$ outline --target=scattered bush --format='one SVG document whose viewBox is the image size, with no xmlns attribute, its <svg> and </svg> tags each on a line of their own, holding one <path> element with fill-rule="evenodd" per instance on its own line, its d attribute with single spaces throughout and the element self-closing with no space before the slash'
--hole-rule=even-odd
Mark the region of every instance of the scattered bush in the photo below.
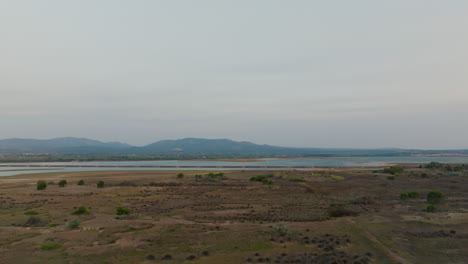
<svg viewBox="0 0 468 264">
<path fill-rule="evenodd" d="M 55 227 L 60 225 L 57 223 L 51 223 L 47 225 L 50 227 Z"/>
<path fill-rule="evenodd" d="M 32 227 L 36 227 L 43 226 L 46 224 L 40 217 L 35 216 L 31 216 L 25 221 L 24 226 Z"/>
<path fill-rule="evenodd" d="M 90 213 L 91 212 L 87 210 L 85 206 L 80 206 L 71 214 L 76 215 L 89 215 Z"/>
<path fill-rule="evenodd" d="M 437 162 L 431 162 L 427 164 L 423 167 L 430 169 L 436 169 L 450 171 L 462 171 L 466 169 L 466 167 L 464 164 L 451 166 L 450 164 L 445 164 Z"/>
<path fill-rule="evenodd" d="M 306 182 L 306 180 L 302 178 L 292 178 L 288 180 L 291 182 Z"/>
<path fill-rule="evenodd" d="M 23 214 L 28 215 L 35 215 L 40 214 L 38 212 L 31 210 L 27 211 Z"/>
<path fill-rule="evenodd" d="M 184 178 L 184 174 L 182 173 L 178 173 L 177 176 L 178 179 L 180 179 Z"/>
<path fill-rule="evenodd" d="M 47 188 L 47 183 L 44 181 L 41 180 L 37 182 L 36 189 L 39 190 L 43 190 Z"/>
<path fill-rule="evenodd" d="M 167 254 L 163 256 L 162 259 L 163 260 L 171 260 L 172 258 L 173 257 L 169 254 Z"/>
<path fill-rule="evenodd" d="M 430 169 L 442 169 L 444 168 L 444 164 L 437 162 L 431 162 L 427 164 L 423 167 Z"/>
<path fill-rule="evenodd" d="M 117 186 L 129 186 L 136 187 L 137 185 L 136 183 L 126 180 L 123 181 L 118 183 Z"/>
<path fill-rule="evenodd" d="M 66 180 L 61 180 L 61 182 L 60 180 L 58 184 L 59 186 L 60 187 L 66 187 L 64 186 L 68 183 L 67 182 Z"/>
<path fill-rule="evenodd" d="M 375 202 L 373 198 L 370 196 L 360 196 L 353 200 L 351 200 L 352 205 L 353 204 L 364 205 L 369 205 L 374 203 Z"/>
<path fill-rule="evenodd" d="M 432 204 L 430 206 L 429 204 L 426 208 L 426 211 L 429 212 L 435 212 L 436 210 L 436 206 Z"/>
<path fill-rule="evenodd" d="M 85 184 L 84 180 L 79 180 L 77 184 L 78 185 L 84 185 Z"/>
<path fill-rule="evenodd" d="M 390 180 L 395 180 L 395 176 L 387 176 L 387 179 Z"/>
<path fill-rule="evenodd" d="M 272 176 L 258 175 L 260 176 L 255 176 L 250 178 L 250 181 L 263 182 L 261 183 L 269 185 L 273 184 L 273 181 L 270 179 L 268 179 Z"/>
<path fill-rule="evenodd" d="M 68 224 L 68 227 L 71 229 L 78 229 L 80 226 L 80 222 L 78 220 L 74 220 L 72 221 Z"/>
<path fill-rule="evenodd" d="M 51 250 L 56 249 L 62 246 L 61 245 L 61 244 L 53 242 L 49 242 L 51 243 L 45 243 L 40 245 L 39 248 L 42 250 Z"/>
<path fill-rule="evenodd" d="M 116 214 L 119 215 L 128 215 L 130 212 L 131 211 L 127 208 L 120 206 L 119 205 L 116 209 Z"/>
<path fill-rule="evenodd" d="M 213 182 L 218 180 L 222 180 L 225 179 L 224 174 L 225 173 L 211 173 L 213 172 L 203 175 L 195 175 L 195 180 L 198 182 Z"/>
<path fill-rule="evenodd" d="M 394 175 L 400 173 L 402 173 L 404 170 L 404 168 L 399 166 L 391 166 L 393 167 L 385 168 L 384 168 L 383 172 L 386 173 L 392 174 Z"/>
<path fill-rule="evenodd" d="M 336 175 L 330 175 L 330 178 L 336 181 L 341 181 L 345 179 L 345 178 L 344 176 Z"/>
<path fill-rule="evenodd" d="M 443 199 L 444 195 L 442 192 L 438 191 L 432 191 L 427 194 L 427 201 L 430 203 L 437 203 L 441 201 Z"/>
<path fill-rule="evenodd" d="M 400 199 L 407 199 L 409 198 L 414 199 L 419 197 L 421 195 L 417 192 L 412 191 L 410 192 L 405 192 L 400 194 Z"/>
<path fill-rule="evenodd" d="M 327 211 L 329 216 L 332 217 L 337 217 L 352 216 L 356 216 L 357 214 L 357 213 L 348 209 L 343 205 L 339 204 L 333 204 L 331 205 L 330 205 Z"/>
<path fill-rule="evenodd" d="M 101 179 L 99 182 L 98 180 L 97 187 L 98 188 L 103 188 L 104 187 L 104 183 Z"/>
<path fill-rule="evenodd" d="M 273 235 L 284 237 L 285 236 L 289 233 L 289 230 L 286 224 L 282 223 L 276 224 L 278 225 L 273 226 Z"/>
</svg>

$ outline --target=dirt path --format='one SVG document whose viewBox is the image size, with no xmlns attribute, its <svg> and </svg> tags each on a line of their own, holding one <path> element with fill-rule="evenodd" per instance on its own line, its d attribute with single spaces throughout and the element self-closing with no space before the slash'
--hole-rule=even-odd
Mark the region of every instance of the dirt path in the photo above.
<svg viewBox="0 0 468 264">
<path fill-rule="evenodd" d="M 395 253 L 382 243 L 373 235 L 366 230 L 362 228 L 359 227 L 354 220 L 350 219 L 345 219 L 352 224 L 364 234 L 367 238 L 373 242 L 378 246 L 385 252 L 387 253 L 389 257 L 395 261 L 396 263 L 405 264 L 414 264 L 400 256 Z"/>
</svg>

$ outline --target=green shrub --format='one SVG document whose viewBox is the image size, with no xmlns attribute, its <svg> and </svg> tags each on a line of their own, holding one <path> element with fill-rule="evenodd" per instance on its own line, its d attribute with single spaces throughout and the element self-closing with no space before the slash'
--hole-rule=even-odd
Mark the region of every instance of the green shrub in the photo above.
<svg viewBox="0 0 468 264">
<path fill-rule="evenodd" d="M 292 178 L 288 180 L 291 182 L 306 182 L 306 180 L 302 178 Z"/>
<path fill-rule="evenodd" d="M 429 164 L 425 165 L 425 168 L 434 169 L 442 169 L 444 168 L 444 164 L 437 162 L 430 162 Z"/>
<path fill-rule="evenodd" d="M 36 189 L 39 190 L 43 190 L 47 188 L 47 183 L 44 181 L 41 180 L 37 182 Z"/>
<path fill-rule="evenodd" d="M 47 225 L 50 227 L 55 227 L 60 225 L 57 223 L 51 223 Z"/>
<path fill-rule="evenodd" d="M 443 199 L 444 195 L 442 192 L 438 191 L 432 191 L 427 194 L 427 201 L 430 203 L 435 203 L 439 202 Z"/>
<path fill-rule="evenodd" d="M 210 173 L 206 174 L 206 176 L 212 178 L 216 178 L 223 177 L 224 175 L 224 173 L 220 172 L 218 173 Z"/>
<path fill-rule="evenodd" d="M 327 211 L 329 216 L 332 217 L 337 217 L 352 216 L 356 216 L 357 214 L 357 213 L 351 210 L 347 209 L 344 205 L 338 204 L 334 204 L 330 205 Z"/>
<path fill-rule="evenodd" d="M 127 208 L 120 206 L 119 205 L 116 209 L 116 214 L 119 215 L 128 215 L 130 212 L 131 211 Z"/>
<path fill-rule="evenodd" d="M 61 182 L 60 180 L 58 184 L 59 186 L 60 187 L 64 187 L 67 183 L 67 181 L 65 180 L 61 180 Z"/>
<path fill-rule="evenodd" d="M 104 183 L 101 179 L 99 182 L 98 180 L 97 187 L 98 188 L 103 188 L 104 187 Z"/>
<path fill-rule="evenodd" d="M 38 215 L 39 213 L 35 211 L 31 210 L 27 211 L 23 214 L 28 215 Z"/>
<path fill-rule="evenodd" d="M 84 185 L 85 184 L 84 180 L 79 180 L 77 184 L 80 185 Z"/>
<path fill-rule="evenodd" d="M 85 206 L 80 206 L 71 214 L 78 215 L 89 215 L 90 213 L 91 212 L 87 210 Z"/>
<path fill-rule="evenodd" d="M 337 181 L 341 181 L 345 179 L 345 178 L 344 176 L 336 175 L 330 175 L 330 178 L 333 180 Z"/>
<path fill-rule="evenodd" d="M 49 242 L 51 243 L 45 243 L 40 245 L 39 248 L 42 250 L 49 250 L 56 249 L 62 246 L 61 245 L 61 244 L 53 242 Z"/>
<path fill-rule="evenodd" d="M 25 221 L 24 226 L 32 227 L 36 227 L 43 226 L 46 224 L 40 217 L 35 216 L 31 216 Z"/>
<path fill-rule="evenodd" d="M 393 175 L 398 173 L 402 173 L 404 170 L 404 168 L 399 166 L 394 166 L 392 167 L 386 168 L 385 167 L 383 172 L 386 173 L 393 174 Z"/>
<path fill-rule="evenodd" d="M 387 179 L 390 180 L 395 180 L 395 176 L 387 176 Z"/>
<path fill-rule="evenodd" d="M 276 224 L 278 225 L 273 226 L 273 235 L 284 237 L 285 236 L 288 234 L 289 234 L 289 230 L 286 224 L 282 223 Z"/>
<path fill-rule="evenodd" d="M 354 204 L 365 205 L 369 205 L 375 203 L 374 198 L 373 198 L 370 196 L 362 196 L 358 197 L 353 200 L 351 200 L 351 203 Z"/>
<path fill-rule="evenodd" d="M 68 224 L 68 227 L 71 229 L 78 229 L 80 226 L 80 222 L 78 220 L 74 220 L 72 221 Z"/>
<path fill-rule="evenodd" d="M 255 176 L 250 178 L 250 181 L 263 182 L 261 183 L 269 185 L 273 184 L 273 181 L 270 179 L 269 178 L 271 177 L 263 175 L 258 175 L 260 176 Z"/>
<path fill-rule="evenodd" d="M 178 173 L 177 176 L 178 179 L 180 179 L 184 178 L 184 174 L 182 173 Z"/>
<path fill-rule="evenodd" d="M 407 199 L 409 198 L 414 199 L 419 197 L 421 195 L 417 192 L 413 191 L 409 192 L 401 193 L 400 195 L 400 199 Z"/>
<path fill-rule="evenodd" d="M 436 206 L 432 204 L 430 206 L 429 204 L 426 208 L 426 211 L 429 212 L 435 212 L 436 210 Z"/>
</svg>

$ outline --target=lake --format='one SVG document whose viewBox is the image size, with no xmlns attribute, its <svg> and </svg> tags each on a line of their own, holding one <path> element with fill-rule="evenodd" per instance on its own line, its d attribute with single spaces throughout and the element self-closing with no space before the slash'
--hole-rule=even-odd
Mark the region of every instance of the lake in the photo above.
<svg viewBox="0 0 468 264">
<path fill-rule="evenodd" d="M 178 160 L 156 161 L 126 161 L 104 162 L 52 162 L 30 163 L 0 163 L 0 176 L 9 176 L 21 174 L 56 172 L 90 171 L 115 170 L 219 170 L 259 170 L 274 169 L 278 170 L 283 169 L 312 169 L 315 167 L 377 167 L 397 163 L 419 163 L 423 164 L 433 161 L 444 163 L 464 163 L 468 164 L 468 157 L 459 157 L 461 156 L 447 157 L 354 157 L 320 158 L 282 159 L 262 159 L 249 162 L 198 160 Z M 152 166 L 164 166 L 160 168 L 150 167 Z M 280 167 L 278 168 L 261 168 L 263 167 Z M 213 168 L 200 168 L 208 166 Z M 226 168 L 215 168 L 217 167 L 228 167 Z"/>
</svg>

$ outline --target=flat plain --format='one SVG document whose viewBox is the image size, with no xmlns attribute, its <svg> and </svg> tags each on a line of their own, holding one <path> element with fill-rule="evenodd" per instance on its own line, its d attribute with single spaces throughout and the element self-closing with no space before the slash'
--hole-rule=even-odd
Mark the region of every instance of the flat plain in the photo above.
<svg viewBox="0 0 468 264">
<path fill-rule="evenodd" d="M 0 263 L 249 263 L 466 263 L 468 253 L 468 169 L 455 170 L 444 167 L 429 168 L 406 164 L 403 171 L 380 168 L 325 168 L 309 171 L 129 171 L 61 172 L 0 177 Z M 428 201 L 427 195 L 435 190 L 444 196 Z M 37 181 L 45 181 L 47 187 L 43 190 L 37 190 Z M 103 188 L 96 187 L 99 180 L 104 182 Z M 68 181 L 62 188 L 58 183 L 63 180 Z"/>
</svg>

